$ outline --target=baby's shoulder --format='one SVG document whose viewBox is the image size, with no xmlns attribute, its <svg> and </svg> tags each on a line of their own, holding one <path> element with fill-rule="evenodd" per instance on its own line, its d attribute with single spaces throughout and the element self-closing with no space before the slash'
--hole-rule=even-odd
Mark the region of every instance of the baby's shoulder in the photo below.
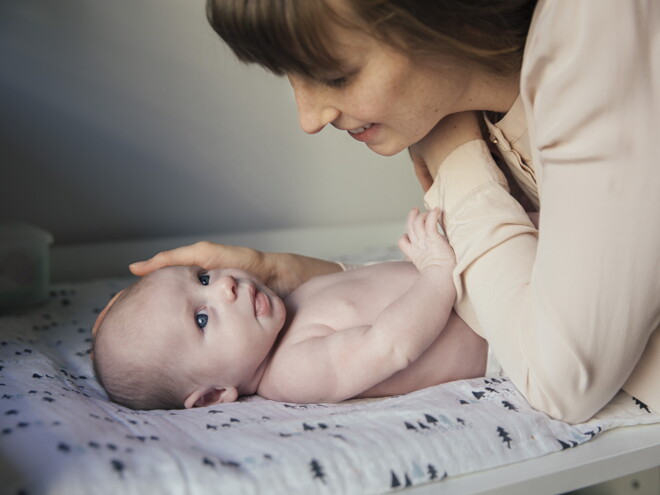
<svg viewBox="0 0 660 495">
<path fill-rule="evenodd" d="M 340 330 L 371 324 L 384 308 L 408 289 L 420 275 L 412 263 L 404 262 L 385 262 L 352 270 L 315 278 L 304 284 L 285 301 L 289 317 L 287 337 L 293 342 L 327 336 Z"/>
<path fill-rule="evenodd" d="M 322 339 L 334 333 L 336 329 L 316 321 L 299 321 L 294 318 L 289 325 L 285 334 L 282 338 L 277 347 L 276 352 L 277 356 L 286 356 L 288 353 L 295 352 L 297 348 L 304 344 L 314 340 Z"/>
<path fill-rule="evenodd" d="M 259 385 L 257 393 L 266 398 L 282 401 L 296 401 L 301 388 L 309 388 L 309 380 L 317 382 L 314 378 L 327 364 L 326 354 L 327 348 L 326 337 L 335 331 L 323 325 L 308 325 L 298 327 L 296 331 L 286 334 L 274 352 Z"/>
<path fill-rule="evenodd" d="M 304 283 L 289 296 L 285 302 L 297 307 L 308 303 L 316 298 L 331 302 L 333 297 L 340 296 L 355 291 L 375 290 L 372 288 L 392 284 L 400 285 L 410 283 L 419 277 L 419 272 L 413 263 L 405 261 L 391 261 L 375 263 L 346 271 L 315 277 Z"/>
<path fill-rule="evenodd" d="M 409 261 L 385 261 L 366 265 L 344 273 L 376 278 L 377 279 L 383 277 L 415 277 L 419 276 L 419 272 L 413 263 Z"/>
</svg>

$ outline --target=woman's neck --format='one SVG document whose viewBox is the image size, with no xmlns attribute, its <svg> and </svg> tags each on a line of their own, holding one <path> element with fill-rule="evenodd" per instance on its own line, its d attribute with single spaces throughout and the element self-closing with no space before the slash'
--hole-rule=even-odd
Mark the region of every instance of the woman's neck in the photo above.
<svg viewBox="0 0 660 495">
<path fill-rule="evenodd" d="M 519 94 L 520 90 L 520 72 L 509 75 L 503 76 L 481 73 L 475 74 L 471 81 L 463 102 L 464 110 L 470 110 L 487 111 L 499 113 L 507 113 L 513 105 Z"/>
</svg>

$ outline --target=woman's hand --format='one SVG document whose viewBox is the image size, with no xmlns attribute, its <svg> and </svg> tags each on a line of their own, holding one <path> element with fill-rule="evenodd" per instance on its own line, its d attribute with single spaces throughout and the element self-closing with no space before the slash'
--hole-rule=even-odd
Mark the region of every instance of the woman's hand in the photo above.
<svg viewBox="0 0 660 495">
<path fill-rule="evenodd" d="M 434 181 L 440 166 L 447 156 L 461 145 L 476 139 L 483 139 L 479 114 L 471 111 L 452 114 L 442 119 L 423 139 L 409 147 L 409 152 L 413 162 L 415 173 L 424 191 L 428 190 Z"/>
<path fill-rule="evenodd" d="M 285 253 L 267 253 L 246 247 L 225 245 L 202 241 L 194 244 L 158 253 L 148 260 L 131 264 L 129 268 L 134 275 L 143 276 L 163 267 L 179 265 L 190 266 L 199 266 L 205 269 L 232 268 L 237 268 L 250 272 L 260 279 L 280 296 L 285 297 L 302 283 L 314 276 L 340 271 L 340 266 L 332 262 L 300 255 Z"/>
<path fill-rule="evenodd" d="M 191 266 L 199 266 L 205 269 L 213 269 L 226 267 L 239 268 L 250 272 L 265 280 L 270 275 L 265 254 L 259 251 L 249 248 L 223 245 L 205 241 L 161 252 L 147 260 L 134 263 L 128 266 L 132 273 L 138 276 L 143 276 L 163 267 L 179 265 Z"/>
</svg>

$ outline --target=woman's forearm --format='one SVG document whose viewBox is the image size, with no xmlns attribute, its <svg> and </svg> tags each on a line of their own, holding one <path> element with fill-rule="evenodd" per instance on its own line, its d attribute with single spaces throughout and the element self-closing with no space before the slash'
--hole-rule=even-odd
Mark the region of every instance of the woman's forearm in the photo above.
<svg viewBox="0 0 660 495">
<path fill-rule="evenodd" d="M 341 271 L 342 267 L 339 263 L 322 259 L 291 253 L 264 253 L 265 257 L 265 261 L 269 266 L 268 272 L 272 274 L 264 282 L 282 297 L 285 297 L 303 283 L 316 276 L 329 274 Z"/>
</svg>

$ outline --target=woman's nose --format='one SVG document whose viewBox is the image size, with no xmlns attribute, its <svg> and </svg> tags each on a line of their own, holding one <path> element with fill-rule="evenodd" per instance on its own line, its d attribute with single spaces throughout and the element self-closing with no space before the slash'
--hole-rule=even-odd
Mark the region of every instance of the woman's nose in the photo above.
<svg viewBox="0 0 660 495">
<path fill-rule="evenodd" d="M 298 76 L 288 76 L 294 92 L 298 113 L 300 126 L 304 132 L 311 134 L 315 134 L 319 132 L 328 124 L 338 119 L 341 113 L 329 100 L 329 94 L 314 81 L 307 81 Z"/>
<path fill-rule="evenodd" d="M 218 283 L 221 297 L 230 302 L 235 301 L 237 296 L 237 282 L 233 277 L 228 275 L 224 275 L 219 279 Z"/>
</svg>

